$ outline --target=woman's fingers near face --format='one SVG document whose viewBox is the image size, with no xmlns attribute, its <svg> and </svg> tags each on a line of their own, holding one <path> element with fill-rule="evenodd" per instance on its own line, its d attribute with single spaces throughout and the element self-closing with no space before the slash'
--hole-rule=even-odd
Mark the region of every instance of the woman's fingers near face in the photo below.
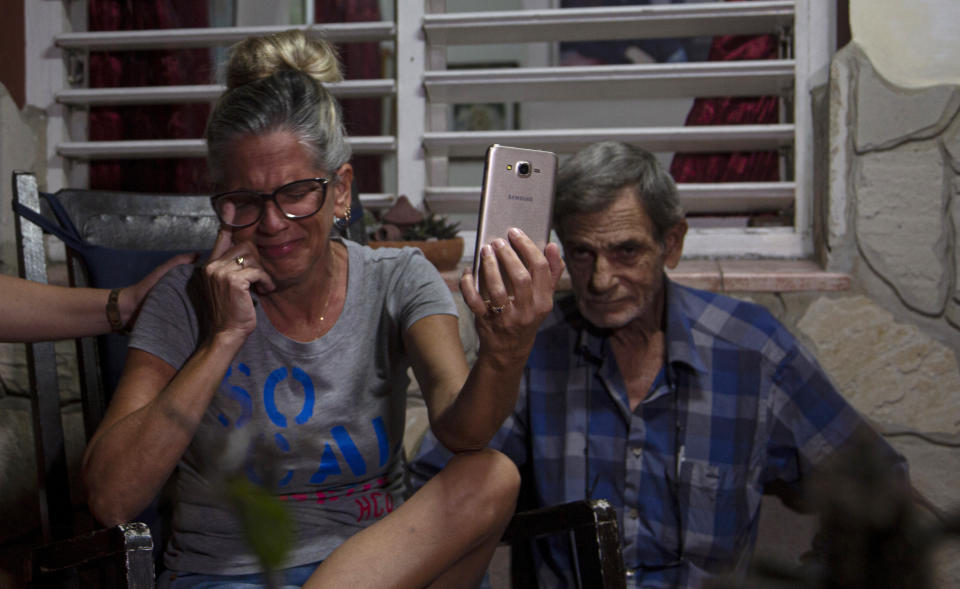
<svg viewBox="0 0 960 589">
<path fill-rule="evenodd" d="M 263 269 L 256 252 L 244 244 L 242 244 L 225 252 L 220 261 L 223 266 L 224 271 L 236 273 L 249 283 L 250 287 L 259 294 L 265 294 L 273 291 L 276 288 L 271 276 Z"/>
<path fill-rule="evenodd" d="M 235 212 L 233 205 L 228 203 L 221 208 L 220 215 L 223 222 L 220 227 L 209 260 L 215 260 L 221 257 L 229 250 L 234 247 L 233 238 L 233 229 L 224 223 L 232 222 Z"/>
<path fill-rule="evenodd" d="M 266 272 L 260 268 L 256 268 L 256 276 L 251 278 L 251 283 L 255 292 L 259 294 L 266 294 L 272 292 L 276 288 L 271 276 Z"/>
</svg>

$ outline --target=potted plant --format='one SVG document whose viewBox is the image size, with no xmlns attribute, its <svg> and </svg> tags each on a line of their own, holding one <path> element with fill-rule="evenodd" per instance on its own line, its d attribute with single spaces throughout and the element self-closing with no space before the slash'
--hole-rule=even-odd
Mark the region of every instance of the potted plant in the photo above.
<svg viewBox="0 0 960 589">
<path fill-rule="evenodd" d="M 433 214 L 426 215 L 411 204 L 405 195 L 401 195 L 390 209 L 384 212 L 378 219 L 366 210 L 370 217 L 365 221 L 368 228 L 368 245 L 373 248 L 384 247 L 402 247 L 409 246 L 419 248 L 430 261 L 441 271 L 452 270 L 456 268 L 463 253 L 463 239 L 458 236 L 459 222 L 452 223 L 444 216 Z"/>
</svg>

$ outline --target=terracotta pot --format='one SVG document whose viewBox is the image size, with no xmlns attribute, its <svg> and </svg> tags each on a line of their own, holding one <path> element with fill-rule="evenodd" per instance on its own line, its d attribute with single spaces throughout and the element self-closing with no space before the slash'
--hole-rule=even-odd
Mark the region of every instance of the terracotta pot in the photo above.
<svg viewBox="0 0 960 589">
<path fill-rule="evenodd" d="M 425 241 L 369 241 L 368 245 L 372 248 L 392 247 L 396 248 L 409 247 L 416 247 L 420 249 L 428 260 L 432 262 L 439 271 L 448 271 L 456 268 L 463 254 L 464 240 L 460 237 L 448 239 Z"/>
</svg>

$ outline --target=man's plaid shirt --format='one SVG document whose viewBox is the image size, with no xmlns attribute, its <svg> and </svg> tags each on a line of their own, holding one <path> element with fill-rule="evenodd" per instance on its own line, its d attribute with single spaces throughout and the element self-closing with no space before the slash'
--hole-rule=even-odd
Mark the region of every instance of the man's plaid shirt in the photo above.
<svg viewBox="0 0 960 589">
<path fill-rule="evenodd" d="M 871 437 L 895 461 L 896 454 L 841 397 L 810 353 L 761 306 L 666 281 L 666 362 L 645 400 L 632 413 L 607 335 L 584 323 L 571 296 L 559 302 L 540 330 L 528 363 L 516 410 L 489 445 L 509 455 L 520 466 L 533 508 L 591 497 L 608 499 L 618 512 L 629 585 L 639 587 L 698 587 L 706 577 L 727 571 L 745 572 L 755 544 L 761 496 L 766 485 L 777 480 L 793 486 L 857 431 Z M 576 587 L 570 576 L 574 566 L 566 538 L 552 538 L 538 545 L 538 576 L 542 587 Z M 416 479 L 437 471 L 450 454 L 429 434 L 413 467 Z"/>
</svg>

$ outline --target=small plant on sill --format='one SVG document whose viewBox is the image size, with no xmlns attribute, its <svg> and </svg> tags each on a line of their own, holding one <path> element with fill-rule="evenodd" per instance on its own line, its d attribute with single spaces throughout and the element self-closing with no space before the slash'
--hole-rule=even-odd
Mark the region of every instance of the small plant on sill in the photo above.
<svg viewBox="0 0 960 589">
<path fill-rule="evenodd" d="M 403 239 L 407 241 L 426 241 L 432 239 L 451 239 L 457 237 L 459 228 L 459 222 L 451 223 L 446 217 L 435 214 L 431 214 L 418 223 L 408 227 L 404 230 Z"/>
<path fill-rule="evenodd" d="M 453 239 L 457 238 L 459 229 L 459 222 L 450 222 L 447 217 L 436 214 L 425 215 L 411 204 L 405 195 L 401 195 L 390 209 L 386 211 L 380 216 L 379 220 L 372 216 L 368 217 L 366 224 L 370 229 L 368 236 L 371 242 L 384 241 L 424 241 Z"/>
<path fill-rule="evenodd" d="M 370 229 L 368 245 L 373 248 L 413 246 L 419 248 L 427 258 L 441 271 L 454 270 L 462 257 L 463 239 L 458 236 L 459 222 L 449 222 L 447 217 L 435 214 L 425 215 L 411 204 L 405 195 L 401 195 L 390 209 L 385 212 L 377 219 L 371 216 L 367 218 L 366 225 Z"/>
</svg>

